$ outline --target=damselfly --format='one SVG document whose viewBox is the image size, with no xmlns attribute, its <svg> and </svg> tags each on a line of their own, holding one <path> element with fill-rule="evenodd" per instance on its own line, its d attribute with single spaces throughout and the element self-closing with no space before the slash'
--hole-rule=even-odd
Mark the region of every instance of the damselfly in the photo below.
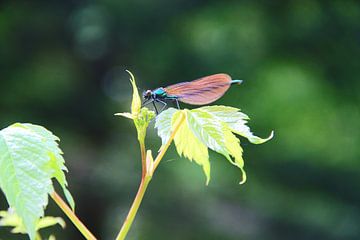
<svg viewBox="0 0 360 240">
<path fill-rule="evenodd" d="M 243 80 L 232 80 L 230 76 L 224 73 L 220 73 L 204 77 L 193 81 L 180 83 L 168 86 L 169 87 L 161 87 L 151 90 L 144 91 L 143 96 L 144 99 L 143 106 L 147 105 L 152 103 L 154 107 L 157 114 L 159 113 L 156 107 L 155 102 L 160 103 L 164 105 L 160 112 L 167 106 L 167 101 L 175 101 L 177 106 L 180 110 L 179 101 L 185 103 L 193 105 L 203 105 L 211 103 L 223 96 L 225 92 L 229 89 L 232 84 L 241 84 Z"/>
</svg>

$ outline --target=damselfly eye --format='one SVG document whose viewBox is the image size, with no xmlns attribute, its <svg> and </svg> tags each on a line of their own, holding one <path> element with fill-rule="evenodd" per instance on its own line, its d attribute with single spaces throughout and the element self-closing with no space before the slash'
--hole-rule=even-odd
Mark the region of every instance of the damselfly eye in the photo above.
<svg viewBox="0 0 360 240">
<path fill-rule="evenodd" d="M 152 91 L 151 90 L 147 90 L 143 92 L 143 98 L 146 99 L 150 98 L 152 94 Z"/>
</svg>

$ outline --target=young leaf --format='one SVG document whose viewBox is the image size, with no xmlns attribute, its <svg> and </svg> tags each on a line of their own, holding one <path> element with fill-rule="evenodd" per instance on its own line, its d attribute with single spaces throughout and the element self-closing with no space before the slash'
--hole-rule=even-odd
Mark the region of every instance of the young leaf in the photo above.
<svg viewBox="0 0 360 240">
<path fill-rule="evenodd" d="M 70 192 L 67 188 L 68 184 L 65 176 L 64 171 L 69 172 L 65 165 L 65 161 L 62 155 L 63 153 L 59 147 L 58 142 L 61 140 L 43 127 L 36 125 L 25 123 L 23 126 L 35 132 L 41 136 L 46 140 L 43 142 L 44 146 L 47 146 L 50 158 L 50 171 L 54 172 L 52 176 L 58 181 L 62 188 L 65 196 L 71 208 L 75 211 L 75 203 L 72 196 Z"/>
<path fill-rule="evenodd" d="M 44 216 L 46 217 L 41 218 L 38 223 L 37 226 L 37 230 L 38 230 L 49 227 L 53 226 L 58 224 L 59 225 L 63 228 L 65 228 L 66 224 L 64 220 L 60 217 Z"/>
<path fill-rule="evenodd" d="M 135 119 L 134 118 L 132 114 L 128 112 L 123 112 L 125 113 L 117 113 L 113 115 L 118 116 L 120 116 L 131 119 Z"/>
<path fill-rule="evenodd" d="M 132 85 L 133 91 L 133 97 L 131 107 L 131 113 L 126 112 L 124 113 L 117 113 L 114 115 L 118 116 L 122 116 L 133 120 L 138 134 L 138 141 L 143 142 L 145 138 L 146 134 L 146 130 L 151 120 L 155 117 L 155 113 L 147 108 L 146 107 L 142 108 L 141 107 L 141 99 L 139 95 L 135 80 L 135 78 L 131 72 L 127 70 L 126 70 L 130 75 L 131 76 L 130 81 Z"/>
<path fill-rule="evenodd" d="M 171 133 L 171 126 L 173 114 L 178 111 L 177 109 L 173 108 L 168 108 L 168 109 L 162 112 L 157 116 L 155 124 L 155 128 L 157 128 L 159 137 L 161 137 L 162 141 L 162 145 L 165 145 L 168 140 L 169 140 Z"/>
<path fill-rule="evenodd" d="M 127 69 L 126 71 L 130 76 L 130 82 L 132 86 L 133 90 L 132 100 L 131 107 L 131 113 L 126 112 L 124 113 L 117 113 L 114 115 L 121 116 L 131 119 L 135 119 L 137 118 L 141 108 L 141 98 L 140 98 L 136 83 L 134 75 L 129 71 Z"/>
<path fill-rule="evenodd" d="M 21 218 L 17 215 L 14 209 L 9 208 L 8 211 L 0 211 L 0 226 L 8 227 L 12 227 L 14 228 L 10 232 L 15 233 L 26 234 L 27 233 L 24 225 Z M 65 222 L 62 218 L 58 217 L 47 216 L 42 218 L 37 222 L 36 227 L 36 231 L 38 231 L 41 229 L 49 227 L 58 224 L 63 228 L 65 228 Z"/>
<path fill-rule="evenodd" d="M 210 114 L 206 112 L 199 109 L 193 109 L 187 116 L 187 121 L 194 134 L 211 149 L 225 156 L 229 160 L 231 160 L 229 153 L 226 147 L 226 141 L 224 133 L 227 130 L 225 125 L 219 121 Z"/>
<path fill-rule="evenodd" d="M 171 134 L 170 129 L 174 131 L 174 124 L 181 113 L 186 115 L 186 120 L 180 127 L 175 135 L 174 140 L 178 153 L 196 162 L 203 167 L 208 182 L 210 178 L 210 164 L 208 158 L 207 147 L 225 156 L 230 162 L 241 170 L 243 176 L 241 183 L 246 182 L 246 175 L 244 169 L 244 163 L 242 155 L 243 151 L 240 145 L 240 141 L 233 133 L 233 132 L 248 138 L 250 142 L 257 144 L 267 141 L 272 138 L 273 133 L 266 139 L 262 139 L 253 135 L 247 125 L 248 116 L 242 113 L 236 108 L 221 106 L 207 106 L 191 110 L 178 110 L 171 108 L 163 112 L 157 117 L 155 126 L 158 130 L 158 134 L 162 139 L 163 146 L 167 142 Z"/>
<path fill-rule="evenodd" d="M 229 129 L 224 130 L 225 143 L 226 147 L 230 154 L 234 159 L 234 161 L 230 160 L 230 164 L 231 163 L 236 166 L 241 170 L 242 174 L 242 179 L 239 184 L 241 184 L 245 183 L 246 179 L 246 173 L 244 170 L 244 161 L 242 157 L 243 150 L 240 145 L 240 140 L 237 138 L 235 136 Z"/>
<path fill-rule="evenodd" d="M 200 139 L 195 136 L 193 132 L 189 127 L 189 123 L 188 125 L 187 122 L 183 122 L 183 123 L 179 128 L 177 133 L 175 136 L 174 140 L 176 148 L 180 156 L 184 155 L 183 156 L 187 158 L 191 161 L 193 160 L 202 167 L 206 177 L 206 184 L 208 184 L 210 177 L 210 165 L 208 153 L 207 146 L 200 141 Z M 172 122 L 172 130 L 175 126 L 174 125 L 177 121 L 180 115 L 180 114 L 184 114 L 180 111 L 178 111 L 173 115 Z M 187 115 L 191 113 L 187 110 L 182 111 Z"/>
<path fill-rule="evenodd" d="M 36 125 L 16 123 L 0 131 L 0 187 L 4 193 L 9 205 L 14 208 L 19 216 L 20 216 L 31 239 L 35 239 L 36 226 L 38 219 L 44 215 L 44 209 L 48 203 L 48 194 L 53 192 L 53 188 L 51 178 L 55 178 L 64 189 L 70 204 L 74 206 L 72 198 L 66 188 L 67 184 L 64 173 L 67 169 L 64 165 L 64 160 L 61 155 L 62 153 L 57 144 L 58 138 L 44 128 Z"/>
<path fill-rule="evenodd" d="M 133 116 L 138 116 L 136 115 L 140 112 L 141 104 L 141 99 L 139 95 L 134 76 L 130 71 L 126 70 L 129 74 L 131 78 L 130 79 L 131 85 L 132 83 L 133 93 L 133 97 L 131 107 L 131 112 Z"/>
<path fill-rule="evenodd" d="M 256 144 L 261 144 L 269 140 L 273 137 L 274 132 L 272 131 L 269 137 L 264 139 L 256 136 L 251 132 L 249 127 L 246 124 L 249 117 L 236 108 L 224 106 L 207 106 L 200 109 L 211 114 L 219 120 L 227 124 L 231 130 L 231 131 L 244 137 L 248 139 L 251 143 Z"/>
<path fill-rule="evenodd" d="M 201 108 L 190 111 L 192 113 L 188 115 L 188 123 L 190 127 L 197 137 L 203 142 L 211 149 L 225 156 L 229 161 L 240 169 L 243 175 L 242 180 L 240 183 L 244 183 L 246 179 L 246 175 L 243 169 L 244 164 L 242 156 L 242 149 L 240 146 L 240 140 L 234 136 L 229 128 L 225 123 L 220 121 L 212 115 Z M 231 155 L 234 159 L 234 160 L 230 157 Z"/>
</svg>

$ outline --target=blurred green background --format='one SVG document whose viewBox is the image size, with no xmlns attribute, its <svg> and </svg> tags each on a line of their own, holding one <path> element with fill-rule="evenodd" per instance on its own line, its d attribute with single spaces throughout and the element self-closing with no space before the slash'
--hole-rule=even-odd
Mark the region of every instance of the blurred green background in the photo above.
<svg viewBox="0 0 360 240">
<path fill-rule="evenodd" d="M 199 166 L 177 156 L 174 147 L 170 148 L 151 183 L 128 239 L 150 240 L 155 239 L 222 239 L 226 240 L 285 239 L 360 239 L 360 106 L 360 1 L 313 1 L 309 0 L 277 1 L 131 0 L 65 1 L 1 1 L 0 8 L 0 129 L 16 122 L 30 122 L 45 126 L 61 138 L 61 144 L 69 171 L 68 180 L 77 204 L 77 214 L 100 239 L 114 239 L 125 217 L 136 192 L 140 177 L 140 157 L 134 127 L 129 120 L 115 117 L 113 113 L 129 111 L 132 91 L 125 68 L 133 71 L 141 91 L 221 72 L 227 73 L 237 79 L 245 79 L 243 85 L 232 87 L 223 98 L 215 103 L 238 107 L 251 117 L 250 126 L 257 135 L 265 137 L 274 129 L 276 138 L 263 145 L 253 145 L 242 139 L 248 182 L 244 185 L 238 185 L 241 173 L 218 154 L 211 153 L 212 178 L 209 186 L 205 186 L 205 178 Z M 46 215 L 64 216 L 68 224 L 64 231 L 57 227 L 43 232 L 45 236 L 54 231 L 59 239 L 83 239 L 51 199 Z M 152 125 L 148 130 L 147 144 L 155 153 L 161 144 Z M 10 235 L 8 228 L 0 228 L 0 239 L 27 239 Z M 0 209 L 7 209 L 5 198 L 0 194 Z"/>
</svg>

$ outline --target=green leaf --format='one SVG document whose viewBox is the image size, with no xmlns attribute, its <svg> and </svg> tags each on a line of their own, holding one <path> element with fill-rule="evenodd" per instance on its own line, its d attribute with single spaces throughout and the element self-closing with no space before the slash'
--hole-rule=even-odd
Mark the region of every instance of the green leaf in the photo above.
<svg viewBox="0 0 360 240">
<path fill-rule="evenodd" d="M 46 217 L 41 218 L 38 223 L 37 226 L 37 230 L 38 230 L 49 227 L 53 226 L 58 224 L 59 225 L 63 228 L 65 228 L 66 224 L 64 220 L 60 217 L 44 216 Z"/>
<path fill-rule="evenodd" d="M 174 124 L 181 114 L 185 114 L 186 119 L 180 127 L 175 135 L 174 141 L 179 155 L 183 155 L 189 159 L 194 161 L 203 167 L 208 182 L 210 178 L 210 166 L 207 147 L 223 155 L 231 163 L 239 168 L 242 173 L 242 183 L 246 182 L 246 175 L 244 169 L 243 150 L 240 145 L 240 140 L 232 133 L 236 133 L 249 139 L 250 142 L 257 144 L 265 142 L 272 138 L 273 131 L 269 138 L 263 139 L 253 135 L 246 123 L 249 118 L 246 114 L 241 113 L 239 109 L 225 106 L 207 106 L 191 110 L 178 110 L 171 108 L 163 112 L 157 117 L 155 126 L 158 131 L 158 135 L 161 137 L 163 146 L 167 142 L 171 134 L 170 130 L 174 130 Z"/>
<path fill-rule="evenodd" d="M 75 211 L 75 202 L 72 195 L 68 189 L 67 188 L 67 187 L 62 186 L 63 191 L 66 199 L 73 211 Z"/>
<path fill-rule="evenodd" d="M 130 75 L 131 76 L 130 81 L 132 85 L 133 91 L 133 97 L 131 107 L 131 113 L 126 112 L 124 113 L 117 113 L 114 115 L 118 116 L 122 116 L 133 120 L 136 127 L 139 142 L 141 144 L 145 141 L 146 131 L 147 128 L 152 119 L 155 117 L 155 112 L 151 111 L 148 108 L 144 107 L 140 107 L 142 106 L 141 99 L 139 95 L 135 80 L 135 78 L 131 72 L 127 70 L 126 70 Z"/>
<path fill-rule="evenodd" d="M 213 115 L 200 108 L 191 111 L 191 114 L 188 115 L 188 123 L 190 127 L 197 137 L 203 142 L 211 149 L 225 156 L 227 160 L 239 168 L 243 174 L 241 183 L 244 183 L 246 179 L 246 175 L 243 168 L 244 164 L 242 156 L 242 149 L 240 145 L 240 140 L 235 137 L 226 123 L 222 122 Z M 232 160 L 231 156 L 234 158 Z"/>
<path fill-rule="evenodd" d="M 197 109 L 191 110 L 190 114 L 187 115 L 187 121 L 194 134 L 211 149 L 225 156 L 230 161 L 230 155 L 226 147 L 226 140 L 224 135 L 224 131 L 228 130 L 224 124 L 216 119 L 210 114 L 204 111 L 201 111 L 201 108 Z"/>
<path fill-rule="evenodd" d="M 19 215 L 18 216 L 14 210 L 14 209 L 9 208 L 8 211 L 0 211 L 0 226 L 8 227 L 12 227 L 14 228 L 10 231 L 13 233 L 27 234 L 26 229 Z M 36 223 L 36 231 L 38 231 L 41 229 L 53 226 L 57 224 L 59 224 L 64 229 L 66 225 L 65 222 L 62 218 L 58 217 L 47 216 L 42 218 Z"/>
<path fill-rule="evenodd" d="M 131 78 L 130 79 L 131 85 L 132 83 L 133 93 L 133 97 L 131 107 L 131 111 L 132 115 L 136 117 L 140 112 L 141 106 L 142 105 L 140 96 L 139 95 L 138 90 L 136 84 L 135 78 L 134 76 L 130 71 L 126 70 L 126 72 L 128 72 Z"/>
<path fill-rule="evenodd" d="M 41 126 L 26 123 L 22 125 L 42 136 L 46 141 L 43 141 L 44 146 L 46 145 L 49 152 L 50 160 L 49 165 L 50 163 L 50 171 L 54 171 L 52 176 L 58 181 L 62 188 L 65 196 L 72 210 L 75 210 L 75 203 L 73 198 L 71 194 L 67 188 L 68 184 L 65 176 L 64 171 L 69 172 L 65 165 L 65 161 L 62 156 L 63 152 L 61 150 L 58 145 L 59 138 L 54 135 L 43 127 Z"/>
<path fill-rule="evenodd" d="M 53 192 L 53 188 L 51 179 L 55 178 L 63 188 L 66 196 L 70 204 L 74 208 L 74 203 L 70 194 L 66 188 L 67 184 L 63 170 L 67 171 L 62 156 L 62 152 L 57 144 L 58 138 L 49 131 L 42 127 L 37 125 L 16 123 L 0 131 L 0 187 L 4 193 L 9 205 L 16 210 L 17 214 L 20 216 L 31 239 L 35 239 L 36 226 L 38 219 L 44 215 L 44 209 L 48 203 L 48 194 Z"/>
<path fill-rule="evenodd" d="M 0 226 L 8 227 L 12 227 L 14 228 L 10 231 L 13 233 L 19 233 L 26 234 L 26 230 L 25 227 L 22 222 L 21 218 L 17 215 L 13 209 L 9 208 L 8 211 L 0 211 Z"/>
<path fill-rule="evenodd" d="M 231 130 L 231 131 L 244 137 L 248 139 L 251 143 L 256 144 L 260 144 L 264 143 L 269 140 L 272 139 L 274 132 L 272 131 L 269 137 L 263 139 L 254 135 L 250 130 L 250 128 L 246 125 L 249 118 L 246 114 L 240 112 L 240 109 L 224 106 L 207 106 L 200 109 L 213 115 L 219 120 L 227 124 Z"/>
<path fill-rule="evenodd" d="M 155 128 L 157 128 L 159 137 L 161 137 L 162 141 L 162 145 L 165 145 L 166 143 L 169 139 L 171 134 L 171 130 L 172 118 L 175 112 L 179 111 L 178 110 L 174 108 L 168 108 L 167 110 L 163 111 L 156 117 Z"/>
<path fill-rule="evenodd" d="M 174 141 L 178 152 L 180 156 L 183 156 L 187 158 L 191 161 L 193 160 L 202 167 L 206 177 L 206 184 L 208 184 L 210 177 L 210 166 L 209 157 L 208 153 L 207 146 L 201 142 L 199 138 L 197 138 L 189 127 L 189 123 L 188 125 L 185 121 L 179 128 L 177 133 L 175 136 Z M 182 113 L 181 111 L 177 111 L 174 115 L 172 119 L 172 127 L 173 129 L 175 124 Z M 183 111 L 187 115 L 191 113 L 186 110 Z"/>
<path fill-rule="evenodd" d="M 123 112 L 125 113 L 117 113 L 113 115 L 118 116 L 120 116 L 131 119 L 135 119 L 134 118 L 132 114 L 128 112 Z"/>
<path fill-rule="evenodd" d="M 241 184 L 245 183 L 246 179 L 246 173 L 244 170 L 244 161 L 242 156 L 243 150 L 240 145 L 240 140 L 233 134 L 228 129 L 224 131 L 225 143 L 225 145 L 231 156 L 233 156 L 234 160 L 235 161 L 230 160 L 231 163 L 236 166 L 241 170 L 242 174 L 242 180 L 240 181 L 240 185 Z"/>
<path fill-rule="evenodd" d="M 124 113 L 117 113 L 114 115 L 121 116 L 131 119 L 135 119 L 134 120 L 138 118 L 138 114 L 140 113 L 142 102 L 141 104 L 141 99 L 138 91 L 134 75 L 129 71 L 127 69 L 126 71 L 130 76 L 130 80 L 133 90 L 132 100 L 131 109 L 131 113 L 126 112 Z"/>
</svg>

